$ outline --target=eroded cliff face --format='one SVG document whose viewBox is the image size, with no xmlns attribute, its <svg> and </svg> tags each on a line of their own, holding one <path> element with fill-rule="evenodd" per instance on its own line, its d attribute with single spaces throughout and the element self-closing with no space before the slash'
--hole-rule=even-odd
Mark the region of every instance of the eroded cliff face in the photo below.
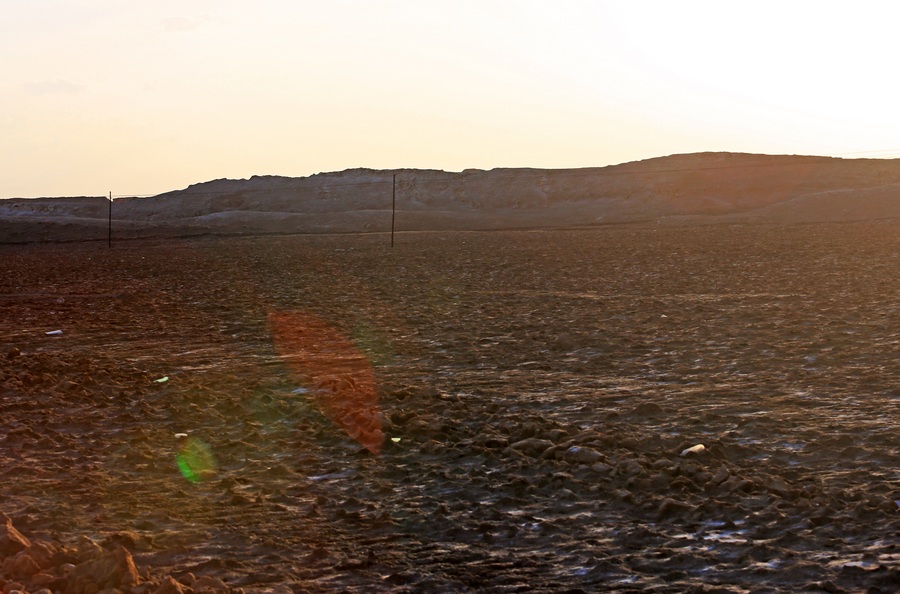
<svg viewBox="0 0 900 594">
<path fill-rule="evenodd" d="M 497 229 L 644 222 L 688 224 L 718 222 L 806 222 L 900 218 L 900 160 L 847 160 L 822 157 L 758 155 L 730 153 L 702 153 L 664 157 L 600 168 L 544 170 L 524 168 L 462 171 L 353 169 L 298 178 L 259 175 L 245 180 L 218 179 L 148 198 L 122 198 L 115 200 L 112 219 L 119 237 L 187 235 L 209 233 L 284 233 L 373 232 L 390 230 L 392 206 L 395 202 L 397 230 Z M 0 201 L 0 241 L 38 241 L 46 239 L 76 239 L 99 234 L 107 227 L 108 205 L 103 198 L 55 198 Z"/>
</svg>

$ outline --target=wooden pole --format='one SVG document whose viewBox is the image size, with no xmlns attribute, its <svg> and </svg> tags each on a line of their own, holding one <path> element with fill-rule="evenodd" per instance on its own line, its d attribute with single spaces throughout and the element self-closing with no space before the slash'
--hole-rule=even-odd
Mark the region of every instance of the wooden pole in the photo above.
<svg viewBox="0 0 900 594">
<path fill-rule="evenodd" d="M 108 217 L 108 247 L 111 248 L 112 226 L 112 204 L 113 200 L 111 192 L 109 194 Z"/>
<path fill-rule="evenodd" d="M 391 247 L 394 247 L 395 216 L 396 194 L 396 174 L 393 174 L 392 179 L 392 211 L 391 234 Z"/>
</svg>

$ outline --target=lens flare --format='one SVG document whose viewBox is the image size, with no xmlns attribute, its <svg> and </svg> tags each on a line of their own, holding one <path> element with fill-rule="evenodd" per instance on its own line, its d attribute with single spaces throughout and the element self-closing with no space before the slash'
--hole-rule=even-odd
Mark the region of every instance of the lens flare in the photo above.
<svg viewBox="0 0 900 594">
<path fill-rule="evenodd" d="M 209 446 L 200 439 L 191 438 L 186 440 L 176 457 L 176 463 L 182 475 L 191 483 L 198 483 L 211 477 L 215 472 L 215 459 Z"/>
<path fill-rule="evenodd" d="M 322 319 L 302 311 L 276 311 L 269 313 L 268 319 L 275 347 L 299 382 L 310 386 L 308 393 L 323 414 L 373 454 L 379 454 L 383 442 L 382 419 L 377 399 L 376 382 L 371 362 L 356 346 L 352 340 L 343 335 Z"/>
</svg>

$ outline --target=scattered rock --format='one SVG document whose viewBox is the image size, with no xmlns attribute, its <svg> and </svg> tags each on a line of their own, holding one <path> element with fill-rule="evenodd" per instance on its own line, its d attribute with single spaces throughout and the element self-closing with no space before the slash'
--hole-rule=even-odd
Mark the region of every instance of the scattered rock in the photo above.
<svg viewBox="0 0 900 594">
<path fill-rule="evenodd" d="M 663 408 L 657 404 L 651 402 L 649 403 L 642 403 L 638 405 L 633 409 L 632 413 L 637 416 L 650 418 L 651 417 L 658 417 L 662 416 L 666 413 Z"/>
<path fill-rule="evenodd" d="M 602 460 L 603 456 L 597 451 L 591 448 L 579 446 L 571 446 L 565 451 L 564 460 L 570 463 L 581 464 L 593 464 Z"/>
<path fill-rule="evenodd" d="M 644 472 L 644 468 L 640 463 L 633 459 L 627 459 L 625 460 L 621 460 L 617 466 L 617 470 L 626 476 L 636 476 Z"/>
<path fill-rule="evenodd" d="M 206 592 L 227 592 L 231 590 L 221 579 L 209 576 L 202 576 L 194 581 L 191 586 L 195 593 Z"/>
<path fill-rule="evenodd" d="M 52 567 L 60 551 L 55 545 L 42 541 L 33 541 L 30 547 L 25 551 L 37 564 L 42 569 L 48 569 Z"/>
<path fill-rule="evenodd" d="M 554 447 L 554 444 L 548 440 L 533 437 L 521 440 L 514 443 L 510 446 L 511 450 L 516 451 L 531 457 L 537 457 L 542 455 L 547 449 Z"/>
<path fill-rule="evenodd" d="M 40 572 L 41 568 L 33 558 L 29 555 L 27 550 L 23 550 L 14 557 L 7 558 L 3 565 L 4 573 L 10 573 L 13 577 L 27 579 Z"/>
<path fill-rule="evenodd" d="M 711 486 L 717 486 L 729 479 L 731 475 L 727 469 L 723 466 L 715 473 L 709 481 Z"/>
<path fill-rule="evenodd" d="M 91 538 L 85 535 L 80 535 L 76 548 L 77 556 L 80 561 L 91 559 L 95 559 L 103 556 L 108 552 L 101 546 Z"/>
<path fill-rule="evenodd" d="M 665 498 L 660 504 L 657 511 L 657 514 L 660 519 L 678 515 L 693 509 L 693 506 L 683 502 L 670 498 Z"/>
<path fill-rule="evenodd" d="M 590 467 L 595 472 L 603 474 L 609 474 L 613 469 L 613 467 L 603 462 L 597 462 Z"/>
<path fill-rule="evenodd" d="M 681 457 L 696 456 L 703 454 L 707 451 L 706 447 L 702 444 L 698 444 L 684 449 L 680 454 Z"/>
<path fill-rule="evenodd" d="M 128 588 L 138 585 L 141 580 L 133 559 L 130 553 L 124 547 L 120 546 L 112 551 L 105 551 L 99 557 L 85 562 L 76 566 L 69 577 L 69 585 L 64 594 L 92 594 L 100 589 L 111 587 L 118 588 Z"/>
<path fill-rule="evenodd" d="M 52 574 L 44 572 L 41 572 L 31 576 L 30 581 L 31 585 L 41 588 L 53 584 L 58 578 Z"/>
<path fill-rule="evenodd" d="M 773 476 L 766 482 L 765 486 L 769 491 L 782 498 L 788 498 L 792 496 L 793 491 L 781 477 Z"/>
<path fill-rule="evenodd" d="M 478 435 L 473 442 L 487 449 L 501 449 L 507 447 L 509 444 L 509 439 L 498 435 Z"/>
<path fill-rule="evenodd" d="M 31 542 L 14 527 L 10 518 L 4 514 L 1 514 L 5 524 L 0 525 L 0 555 L 5 556 L 12 556 L 31 546 Z"/>
<path fill-rule="evenodd" d="M 171 576 L 167 576 L 153 594 L 184 594 L 187 588 L 177 581 Z"/>
<path fill-rule="evenodd" d="M 755 486 L 752 481 L 737 476 L 733 476 L 723 483 L 722 486 L 731 492 L 749 492 L 753 490 Z"/>
</svg>

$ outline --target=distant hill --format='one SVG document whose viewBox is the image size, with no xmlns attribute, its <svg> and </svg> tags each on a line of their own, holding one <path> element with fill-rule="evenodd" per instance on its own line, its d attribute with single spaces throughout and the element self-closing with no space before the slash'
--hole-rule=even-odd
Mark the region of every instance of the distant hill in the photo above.
<svg viewBox="0 0 900 594">
<path fill-rule="evenodd" d="M 700 153 L 663 157 L 599 168 L 561 169 L 510 168 L 462 171 L 354 169 L 302 177 L 255 176 L 245 180 L 218 179 L 148 198 L 121 198 L 112 205 L 114 237 L 161 237 L 206 234 L 377 232 L 390 231 L 393 189 L 396 194 L 396 230 L 471 230 L 573 226 L 651 222 L 655 224 L 774 223 L 900 219 L 900 160 L 856 159 L 728 153 Z M 109 205 L 104 197 L 0 199 L 0 243 L 105 238 Z"/>
</svg>

